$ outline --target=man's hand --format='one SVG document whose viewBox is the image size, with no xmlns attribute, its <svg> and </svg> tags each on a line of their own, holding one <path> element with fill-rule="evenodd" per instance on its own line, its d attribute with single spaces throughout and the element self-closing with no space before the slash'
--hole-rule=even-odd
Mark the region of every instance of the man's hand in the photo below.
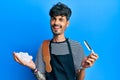
<svg viewBox="0 0 120 80">
<path fill-rule="evenodd" d="M 20 57 L 19 59 L 18 55 L 16 55 L 15 51 L 13 54 L 14 60 L 22 65 L 26 66 L 33 70 L 36 68 L 35 64 L 31 59 L 29 62 L 23 61 Z"/>
<path fill-rule="evenodd" d="M 92 66 L 98 58 L 98 55 L 94 53 L 91 53 L 90 55 L 84 58 L 81 65 L 82 65 L 82 68 L 87 68 Z"/>
</svg>

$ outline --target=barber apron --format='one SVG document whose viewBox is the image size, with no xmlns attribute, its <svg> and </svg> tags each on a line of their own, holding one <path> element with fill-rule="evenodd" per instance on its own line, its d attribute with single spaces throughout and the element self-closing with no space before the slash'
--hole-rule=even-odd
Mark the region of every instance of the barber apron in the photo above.
<svg viewBox="0 0 120 80">
<path fill-rule="evenodd" d="M 72 54 L 72 52 L 69 41 L 68 40 L 67 38 L 66 40 L 69 51 L 69 54 L 63 55 L 57 55 L 51 54 L 51 44 L 52 40 L 51 39 L 49 47 L 50 49 L 50 53 L 51 59 L 50 63 L 52 67 L 52 71 L 48 73 L 48 72 L 45 73 L 46 77 L 46 80 L 76 80 L 76 77 L 74 65 Z"/>
</svg>

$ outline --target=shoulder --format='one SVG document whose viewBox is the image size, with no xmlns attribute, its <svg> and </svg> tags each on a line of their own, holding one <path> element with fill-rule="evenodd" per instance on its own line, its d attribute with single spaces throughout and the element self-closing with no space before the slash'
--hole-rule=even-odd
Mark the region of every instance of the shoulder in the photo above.
<svg viewBox="0 0 120 80">
<path fill-rule="evenodd" d="M 76 41 L 77 40 L 68 39 L 71 45 L 81 46 L 80 42 Z"/>
<path fill-rule="evenodd" d="M 68 39 L 69 41 L 75 43 L 80 43 L 78 41 L 70 39 Z"/>
</svg>

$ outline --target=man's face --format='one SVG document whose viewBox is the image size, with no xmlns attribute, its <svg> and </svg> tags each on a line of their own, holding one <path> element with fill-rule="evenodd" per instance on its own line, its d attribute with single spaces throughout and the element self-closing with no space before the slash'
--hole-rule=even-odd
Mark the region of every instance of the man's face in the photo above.
<svg viewBox="0 0 120 80">
<path fill-rule="evenodd" d="M 66 18 L 66 16 L 54 16 L 56 17 L 51 17 L 50 23 L 51 25 L 51 29 L 54 35 L 59 35 L 64 34 L 64 32 L 69 23 L 69 22 Z"/>
</svg>

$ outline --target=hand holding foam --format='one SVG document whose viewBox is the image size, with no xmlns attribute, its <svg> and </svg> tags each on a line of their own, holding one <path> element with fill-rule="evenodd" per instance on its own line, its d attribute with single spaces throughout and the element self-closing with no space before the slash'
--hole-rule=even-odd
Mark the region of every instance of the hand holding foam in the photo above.
<svg viewBox="0 0 120 80">
<path fill-rule="evenodd" d="M 19 57 L 17 58 L 19 58 L 23 60 L 23 61 L 30 62 L 31 59 L 32 61 L 33 57 L 26 52 L 19 52 L 15 54 Z"/>
</svg>

